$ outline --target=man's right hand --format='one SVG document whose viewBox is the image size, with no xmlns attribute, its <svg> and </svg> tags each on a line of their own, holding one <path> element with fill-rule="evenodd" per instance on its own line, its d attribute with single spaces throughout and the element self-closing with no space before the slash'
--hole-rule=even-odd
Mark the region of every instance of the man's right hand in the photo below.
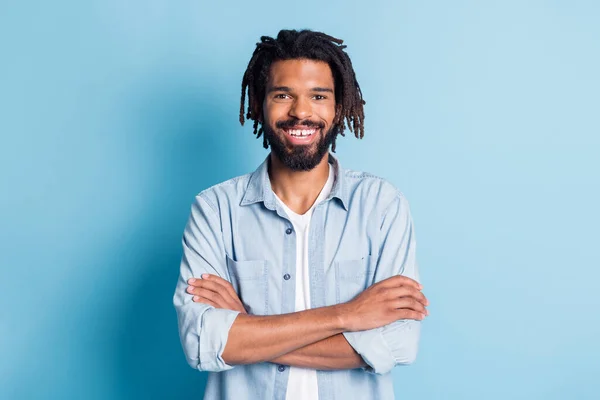
<svg viewBox="0 0 600 400">
<path fill-rule="evenodd" d="M 344 331 L 359 331 L 377 328 L 401 319 L 423 320 L 428 313 L 425 307 L 430 304 L 421 291 L 422 287 L 418 282 L 405 276 L 397 275 L 379 282 L 371 286 L 347 303 L 342 304 Z"/>
</svg>

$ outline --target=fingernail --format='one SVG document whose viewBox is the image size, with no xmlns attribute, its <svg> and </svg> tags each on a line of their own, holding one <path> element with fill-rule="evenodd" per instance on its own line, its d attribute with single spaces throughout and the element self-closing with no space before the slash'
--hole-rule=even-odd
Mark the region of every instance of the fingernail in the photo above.
<svg viewBox="0 0 600 400">
<path fill-rule="evenodd" d="M 190 292 L 194 289 L 190 286 L 188 286 L 186 290 L 189 292 Z"/>
<path fill-rule="evenodd" d="M 196 279 L 192 278 L 188 280 L 188 283 L 193 283 L 196 281 L 194 280 Z"/>
<path fill-rule="evenodd" d="M 199 297 L 198 296 L 194 296 L 193 299 L 193 301 L 198 301 L 199 299 Z"/>
<path fill-rule="evenodd" d="M 203 274 L 200 276 L 204 279 L 208 278 L 209 274 Z"/>
</svg>

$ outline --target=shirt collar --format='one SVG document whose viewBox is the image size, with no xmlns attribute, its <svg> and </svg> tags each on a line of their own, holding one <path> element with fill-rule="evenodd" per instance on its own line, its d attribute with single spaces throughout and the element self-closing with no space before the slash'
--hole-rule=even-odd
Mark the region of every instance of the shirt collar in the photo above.
<svg viewBox="0 0 600 400">
<path fill-rule="evenodd" d="M 276 200 L 274 192 L 272 190 L 268 174 L 269 154 L 257 169 L 253 172 L 251 176 L 240 205 L 243 206 L 259 202 L 264 202 L 265 206 L 274 211 L 276 207 Z M 348 201 L 347 184 L 345 181 L 345 175 L 344 171 L 340 165 L 338 159 L 333 154 L 329 153 L 328 158 L 328 162 L 334 167 L 334 182 L 331 192 L 325 201 L 336 198 L 340 201 L 343 208 L 348 211 Z"/>
</svg>

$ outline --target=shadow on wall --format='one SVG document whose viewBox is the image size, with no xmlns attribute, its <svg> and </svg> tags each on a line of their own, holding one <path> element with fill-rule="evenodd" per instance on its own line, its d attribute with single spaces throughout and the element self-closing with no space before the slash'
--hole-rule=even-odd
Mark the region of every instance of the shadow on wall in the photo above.
<svg viewBox="0 0 600 400">
<path fill-rule="evenodd" d="M 126 255 L 128 266 L 124 266 L 132 275 L 128 280 L 130 285 L 119 310 L 111 346 L 114 356 L 114 381 L 118 386 L 115 391 L 119 398 L 135 399 L 202 398 L 208 374 L 192 370 L 186 362 L 178 336 L 176 315 L 172 302 L 182 252 L 181 238 L 194 196 L 200 191 L 234 175 L 236 159 L 229 149 L 234 136 L 225 134 L 226 119 L 236 118 L 235 110 L 226 114 L 222 110 L 226 108 L 217 96 L 217 90 L 191 88 L 183 83 L 182 87 L 171 87 L 153 94 L 150 107 L 142 112 L 140 123 L 148 126 L 154 133 L 147 138 L 158 138 L 158 144 L 152 144 L 155 159 L 150 163 L 154 167 L 147 179 L 152 183 L 139 218 L 139 223 L 134 231 L 134 248 L 121 248 L 117 253 Z"/>
<path fill-rule="evenodd" d="M 237 152 L 235 135 L 227 134 L 238 121 L 235 100 L 227 102 L 209 84 L 199 87 L 193 83 L 198 79 L 178 70 L 165 75 L 146 78 L 144 90 L 132 90 L 133 97 L 120 106 L 130 120 L 123 122 L 115 115 L 115 130 L 105 139 L 111 143 L 111 153 L 101 152 L 100 168 L 109 168 L 108 178 L 118 181 L 97 204 L 92 197 L 87 205 L 92 215 L 85 226 L 87 237 L 79 241 L 73 236 L 73 250 L 57 261 L 51 259 L 47 268 L 53 268 L 53 262 L 68 263 L 68 271 L 50 309 L 45 307 L 45 299 L 41 299 L 38 318 L 41 331 L 35 333 L 37 341 L 31 346 L 39 357 L 35 359 L 24 357 L 15 361 L 9 384 L 0 386 L 8 394 L 1 398 L 122 399 L 163 399 L 202 398 L 208 375 L 188 367 L 178 336 L 176 314 L 172 301 L 182 253 L 181 239 L 194 197 L 199 191 L 238 174 L 241 166 L 247 165 Z M 101 231 L 94 225 L 108 208 L 115 211 L 105 225 L 110 231 Z"/>
</svg>

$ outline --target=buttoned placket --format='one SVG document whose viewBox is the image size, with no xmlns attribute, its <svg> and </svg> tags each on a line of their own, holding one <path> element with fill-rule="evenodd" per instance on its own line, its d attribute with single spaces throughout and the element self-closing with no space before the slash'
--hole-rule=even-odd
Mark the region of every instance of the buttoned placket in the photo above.
<svg viewBox="0 0 600 400">
<path fill-rule="evenodd" d="M 310 309 L 325 306 L 326 302 L 325 294 L 324 247 L 324 221 L 327 205 L 332 199 L 328 198 L 316 205 L 313 209 L 309 227 L 308 246 L 309 284 L 311 298 Z M 282 302 L 281 313 L 295 313 L 296 277 L 296 248 L 297 234 L 287 214 L 278 203 L 269 201 L 270 209 L 278 214 L 284 223 L 283 234 L 284 247 L 282 273 Z M 285 400 L 290 369 L 286 366 L 272 364 L 275 371 L 274 400 Z M 328 400 L 333 399 L 333 385 L 329 371 L 317 371 L 317 377 L 319 396 L 319 400 Z"/>
<path fill-rule="evenodd" d="M 308 247 L 309 283 L 310 290 L 311 308 L 318 308 L 326 305 L 325 288 L 324 252 L 325 228 L 324 223 L 325 219 L 325 215 L 330 199 L 326 199 L 314 207 L 309 228 Z M 331 375 L 328 371 L 317 371 L 317 377 L 319 396 L 319 400 L 328 400 L 333 398 Z"/>
<path fill-rule="evenodd" d="M 297 234 L 288 216 L 278 203 L 274 203 L 274 210 L 279 216 L 284 224 L 282 231 L 284 247 L 283 258 L 283 263 L 280 276 L 282 281 L 281 285 L 282 289 L 281 298 L 281 313 L 293 313 L 295 310 L 295 295 L 296 283 L 295 279 L 296 269 L 296 248 Z M 275 370 L 274 399 L 279 400 L 285 400 L 290 369 L 284 365 L 272 365 Z"/>
</svg>

